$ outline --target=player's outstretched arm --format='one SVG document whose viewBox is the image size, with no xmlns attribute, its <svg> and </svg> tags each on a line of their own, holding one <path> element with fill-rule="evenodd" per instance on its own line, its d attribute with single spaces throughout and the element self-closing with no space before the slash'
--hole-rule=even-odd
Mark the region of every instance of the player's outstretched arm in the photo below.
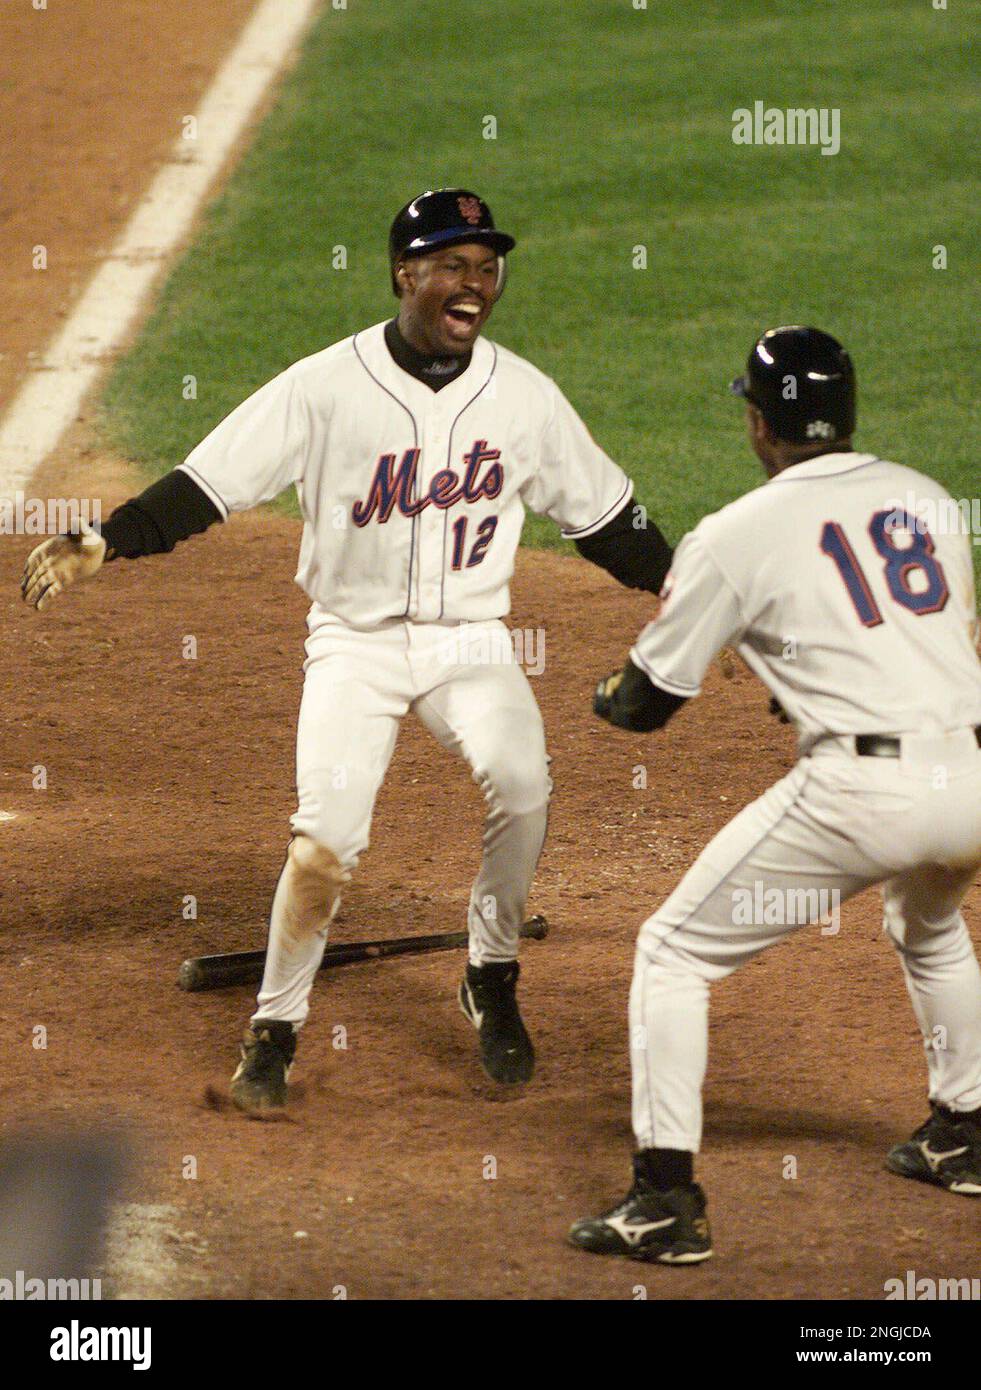
<svg viewBox="0 0 981 1390">
<path fill-rule="evenodd" d="M 102 536 L 82 522 L 78 534 L 60 535 L 48 538 L 32 550 L 27 560 L 21 582 L 21 592 L 25 601 L 40 610 L 65 589 L 80 580 L 94 576 L 103 565 L 107 548 Z"/>
<path fill-rule="evenodd" d="M 104 564 L 120 557 L 134 559 L 144 555 L 170 552 L 177 543 L 223 519 L 220 509 L 181 468 L 150 485 L 144 492 L 115 509 L 99 533 L 84 524 L 77 535 L 59 535 L 42 542 L 28 557 L 21 584 L 23 600 L 41 609 L 71 584 L 95 574 Z"/>
<path fill-rule="evenodd" d="M 594 696 L 594 713 L 619 727 L 643 733 L 661 727 L 682 704 L 699 693 L 703 677 L 712 660 L 723 647 L 735 641 L 746 625 L 737 595 L 715 563 L 698 528 L 681 541 L 662 591 L 662 604 L 658 616 L 642 630 L 622 671 L 600 682 Z"/>
<path fill-rule="evenodd" d="M 550 412 L 542 435 L 538 468 L 523 492 L 524 503 L 537 513 L 548 516 L 559 525 L 565 538 L 572 540 L 583 557 L 606 570 L 622 585 L 658 594 L 673 561 L 671 546 L 657 527 L 632 500 L 633 484 L 621 468 L 599 447 L 568 400 L 552 381 L 545 388 Z"/>
<path fill-rule="evenodd" d="M 605 569 L 623 586 L 659 593 L 672 564 L 673 552 L 668 542 L 655 524 L 649 520 L 639 528 L 634 523 L 637 509 L 632 499 L 602 528 L 581 539 L 574 538 L 577 549 L 589 561 Z"/>
</svg>

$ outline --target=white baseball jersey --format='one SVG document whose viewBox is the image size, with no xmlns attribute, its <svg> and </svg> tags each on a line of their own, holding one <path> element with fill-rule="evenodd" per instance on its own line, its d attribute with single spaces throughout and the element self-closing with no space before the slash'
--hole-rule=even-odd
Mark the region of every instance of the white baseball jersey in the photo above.
<svg viewBox="0 0 981 1390">
<path fill-rule="evenodd" d="M 865 453 L 830 453 L 793 466 L 701 522 L 679 545 L 663 592 L 667 597 L 659 616 L 642 631 L 630 657 L 660 687 L 679 696 L 696 696 L 711 660 L 723 646 L 731 644 L 774 693 L 799 730 L 802 753 L 824 735 L 947 731 L 981 723 L 981 684 L 971 547 L 950 494 L 926 475 Z M 915 516 L 904 510 L 915 497 Z"/>
<path fill-rule="evenodd" d="M 295 483 L 304 522 L 297 581 L 313 600 L 354 627 L 367 628 L 398 618 L 420 622 L 478 621 L 506 616 L 510 606 L 509 585 L 526 506 L 557 521 L 566 537 L 584 537 L 599 529 L 629 501 L 633 484 L 596 443 L 557 385 L 520 356 L 479 337 L 467 370 L 436 393 L 393 361 L 380 323 L 293 365 L 240 405 L 195 448 L 181 466 L 225 515 L 265 502 Z"/>
</svg>

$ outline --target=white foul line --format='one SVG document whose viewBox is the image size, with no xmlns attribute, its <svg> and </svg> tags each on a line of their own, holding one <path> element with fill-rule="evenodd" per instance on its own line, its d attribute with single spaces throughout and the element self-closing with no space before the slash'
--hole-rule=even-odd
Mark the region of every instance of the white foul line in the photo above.
<svg viewBox="0 0 981 1390">
<path fill-rule="evenodd" d="M 178 137 L 168 163 L 159 171 L 121 234 L 78 301 L 61 331 L 49 343 L 39 367 L 28 376 L 0 424 L 0 498 L 10 498 L 26 485 L 77 416 L 81 403 L 103 366 L 104 355 L 121 345 L 160 269 L 187 232 L 206 193 L 313 12 L 319 0 L 261 0 L 234 47 L 215 76 L 196 113 L 196 141 Z"/>
</svg>

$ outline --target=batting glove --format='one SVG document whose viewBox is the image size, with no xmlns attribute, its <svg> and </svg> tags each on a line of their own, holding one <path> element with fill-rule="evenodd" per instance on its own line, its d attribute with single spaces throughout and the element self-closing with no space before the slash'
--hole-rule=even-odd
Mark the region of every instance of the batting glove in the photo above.
<svg viewBox="0 0 981 1390">
<path fill-rule="evenodd" d="M 23 600 L 40 610 L 65 589 L 78 581 L 93 576 L 102 566 L 106 552 L 106 543 L 100 535 L 85 523 L 80 523 L 79 533 L 52 537 L 39 544 L 28 556 L 21 582 L 21 589 Z"/>
</svg>

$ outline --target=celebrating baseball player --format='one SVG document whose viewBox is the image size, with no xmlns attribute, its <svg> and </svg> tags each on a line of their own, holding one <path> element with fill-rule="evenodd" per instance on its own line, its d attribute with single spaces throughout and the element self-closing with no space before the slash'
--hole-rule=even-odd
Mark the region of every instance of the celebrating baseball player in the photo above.
<svg viewBox="0 0 981 1390">
<path fill-rule="evenodd" d="M 425 192 L 397 213 L 389 237 L 391 279 L 399 314 L 293 365 L 246 400 L 212 431 L 177 469 L 114 512 L 101 532 L 48 539 L 30 555 L 23 580 L 24 597 L 38 607 L 109 560 L 168 551 L 178 542 L 295 484 L 304 521 L 297 580 L 311 600 L 297 744 L 298 805 L 272 907 L 264 978 L 231 1087 L 234 1103 L 248 1111 L 284 1106 L 296 1040 L 343 888 L 367 846 L 373 805 L 393 752 L 401 718 L 411 709 L 441 745 L 466 759 L 487 803 L 482 859 L 468 903 L 469 961 L 459 993 L 460 1008 L 478 1031 L 481 1063 L 492 1080 L 507 1085 L 529 1080 L 535 1055 L 516 1002 L 518 933 L 543 840 L 551 785 L 541 716 L 502 619 L 510 612 L 509 586 L 526 506 L 555 520 L 585 556 L 629 586 L 658 592 L 670 565 L 671 551 L 655 525 L 635 526 L 631 481 L 598 446 L 556 385 L 526 361 L 480 335 L 503 288 L 512 238 L 496 228 L 489 207 L 471 191 L 456 188 Z"/>
<path fill-rule="evenodd" d="M 981 973 L 959 906 L 981 862 L 981 685 L 971 548 L 952 498 L 927 475 L 852 449 L 856 393 L 851 359 L 835 339 L 812 328 L 784 327 L 763 334 L 750 353 L 747 372 L 731 389 L 745 398 L 748 434 L 769 481 L 700 523 L 678 546 L 658 617 L 642 631 L 622 671 L 598 684 L 594 711 L 617 727 L 644 732 L 658 728 L 698 690 L 709 664 L 723 646 L 733 644 L 797 726 L 800 758 L 793 770 L 734 818 L 710 843 L 668 899 L 640 928 L 629 1007 L 635 1152 L 630 1193 L 605 1214 L 573 1224 L 569 1239 L 583 1250 L 673 1264 L 700 1262 L 712 1254 L 705 1198 L 692 1173 L 701 1137 L 701 1089 L 707 1061 L 709 984 L 873 883 L 882 885 L 885 930 L 899 956 L 928 1055 L 930 1118 L 886 1158 L 890 1171 L 965 1195 L 981 1195 Z"/>
</svg>

